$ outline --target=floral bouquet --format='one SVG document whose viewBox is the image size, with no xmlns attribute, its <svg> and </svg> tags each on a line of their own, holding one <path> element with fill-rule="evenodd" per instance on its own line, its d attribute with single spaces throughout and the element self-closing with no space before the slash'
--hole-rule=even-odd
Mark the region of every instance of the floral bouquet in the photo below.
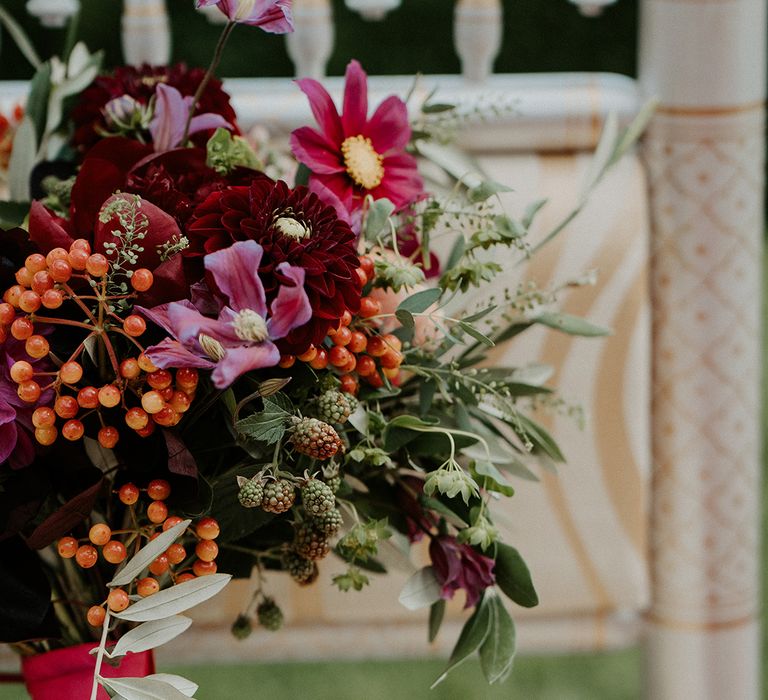
<svg viewBox="0 0 768 700">
<path fill-rule="evenodd" d="M 502 596 L 526 608 L 538 603 L 529 572 L 517 551 L 500 539 L 492 514 L 494 500 L 513 496 L 509 476 L 526 475 L 530 459 L 563 460 L 550 434 L 533 418 L 533 407 L 552 392 L 540 368 L 484 366 L 486 350 L 540 324 L 577 334 L 599 335 L 603 329 L 552 310 L 554 294 L 520 285 L 482 305 L 473 301 L 503 269 L 500 258 L 523 263 L 532 251 L 525 238 L 541 202 L 518 221 L 503 212 L 495 200 L 505 186 L 473 176 L 447 192 L 428 192 L 416 158 L 458 118 L 451 104 L 410 105 L 393 95 L 369 111 L 366 75 L 355 61 L 348 65 L 342 112 L 317 80 L 298 80 L 318 124 L 294 130 L 289 143 L 293 164 L 276 173 L 287 159 L 249 141 L 214 73 L 228 35 L 241 23 L 280 33 L 292 29 L 289 0 L 250 2 L 198 0 L 198 5 L 216 4 L 228 19 L 210 69 L 139 67 L 100 74 L 100 58 L 77 45 L 66 59 L 41 63 L 13 141 L 7 180 L 12 199 L 1 210 L 7 229 L 0 234 L 0 550 L 7 565 L 0 574 L 0 630 L 22 655 L 27 684 L 34 697 L 189 697 L 196 687 L 184 678 L 154 673 L 150 650 L 182 633 L 192 621 L 181 613 L 220 591 L 231 577 L 256 577 L 260 585 L 232 626 L 234 636 L 246 637 L 255 621 L 271 631 L 281 627 L 280 590 L 269 590 L 267 570 L 286 570 L 299 587 L 316 582 L 320 561 L 332 555 L 347 564 L 332 582 L 344 591 L 363 589 L 372 574 L 383 575 L 382 548 L 427 541 L 430 564 L 413 575 L 399 597 L 408 608 L 430 607 L 429 638 L 437 636 L 447 600 L 462 590 L 469 616 L 445 671 L 477 651 L 489 683 L 507 677 L 514 657 L 514 629 Z M 609 128 L 593 176 L 593 185 L 629 146 L 641 128 L 636 124 L 623 134 Z M 447 240 L 441 260 L 429 242 Z"/>
</svg>

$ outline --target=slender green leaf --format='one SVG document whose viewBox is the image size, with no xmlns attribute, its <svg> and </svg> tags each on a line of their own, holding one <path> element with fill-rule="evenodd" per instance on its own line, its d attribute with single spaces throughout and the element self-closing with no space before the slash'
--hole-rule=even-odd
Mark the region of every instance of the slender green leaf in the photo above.
<svg viewBox="0 0 768 700">
<path fill-rule="evenodd" d="M 174 674 L 161 673 L 157 673 L 147 676 L 148 679 L 161 681 L 171 685 L 188 697 L 192 697 L 197 690 L 199 685 L 185 678 Z"/>
<path fill-rule="evenodd" d="M 106 678 L 99 676 L 99 682 L 107 691 L 118 695 L 125 700 L 187 700 L 189 696 L 183 693 L 171 684 L 157 679 L 139 678 Z"/>
<path fill-rule="evenodd" d="M 488 592 L 491 612 L 491 623 L 489 632 L 479 651 L 481 668 L 488 683 L 493 684 L 502 678 L 512 662 L 515 654 L 515 628 L 512 620 L 498 595 L 491 588 Z"/>
<path fill-rule="evenodd" d="M 459 234 L 453 246 L 445 267 L 446 270 L 450 270 L 458 265 L 459 262 L 463 256 L 466 249 L 466 243 L 464 237 Z"/>
<path fill-rule="evenodd" d="M 518 413 L 515 420 L 508 422 L 511 427 L 517 431 L 521 429 L 535 447 L 542 451 L 554 461 L 562 463 L 566 461 L 563 454 L 553 438 L 542 426 L 520 413 Z"/>
<path fill-rule="evenodd" d="M 35 70 L 39 70 L 42 64 L 41 60 L 35 49 L 33 44 L 22 28 L 7 9 L 0 4 L 0 21 L 14 41 L 22 54 Z"/>
<path fill-rule="evenodd" d="M 438 634 L 444 618 L 446 606 L 446 600 L 441 599 L 433 603 L 430 608 L 428 634 L 428 639 L 429 643 L 434 642 Z"/>
<path fill-rule="evenodd" d="M 178 538 L 183 534 L 191 523 L 191 520 L 185 520 L 161 533 L 147 544 L 119 570 L 113 579 L 107 585 L 111 587 L 122 586 L 128 584 L 144 570 Z"/>
<path fill-rule="evenodd" d="M 487 180 L 471 188 L 468 193 L 469 200 L 474 203 L 484 202 L 494 195 L 505 192 L 511 192 L 512 189 L 500 183 L 489 180 Z"/>
<path fill-rule="evenodd" d="M 409 329 L 415 329 L 415 320 L 411 312 L 404 309 L 398 308 L 395 312 L 395 316 L 404 328 Z"/>
<path fill-rule="evenodd" d="M 479 342 L 489 347 L 496 345 L 493 341 L 481 332 L 470 323 L 463 320 L 459 322 L 459 324 L 462 330 Z"/>
<path fill-rule="evenodd" d="M 388 199 L 383 198 L 377 200 L 372 203 L 366 216 L 364 228 L 364 235 L 366 240 L 373 242 L 381 235 L 389 232 L 389 226 L 388 221 L 395 210 L 395 205 Z"/>
<path fill-rule="evenodd" d="M 526 230 L 529 229 L 539 211 L 547 204 L 548 200 L 546 199 L 540 199 L 530 204 L 526 209 L 521 223 Z"/>
<path fill-rule="evenodd" d="M 434 498 L 426 496 L 422 494 L 419 499 L 422 507 L 433 511 L 443 516 L 449 523 L 458 528 L 465 528 L 469 526 L 467 522 L 447 506 L 440 501 Z"/>
<path fill-rule="evenodd" d="M 440 600 L 441 592 L 441 588 L 435 576 L 434 569 L 430 566 L 426 566 L 414 573 L 407 581 L 400 593 L 399 597 L 399 601 L 407 610 L 416 610 L 421 608 L 430 606 Z"/>
<path fill-rule="evenodd" d="M 213 574 L 193 579 L 158 592 L 133 604 L 123 611 L 112 615 L 121 619 L 136 622 L 141 622 L 160 619 L 176 615 L 207 600 L 215 595 L 227 585 L 231 578 L 229 574 Z"/>
<path fill-rule="evenodd" d="M 413 314 L 418 313 L 422 313 L 439 300 L 442 295 L 442 290 L 439 288 L 430 288 L 416 293 L 403 300 L 396 309 L 400 310 L 404 310 Z"/>
<path fill-rule="evenodd" d="M 156 648 L 175 638 L 186 630 L 193 623 L 190 618 L 182 616 L 174 616 L 164 619 L 147 621 L 123 634 L 109 654 L 111 658 L 122 656 L 130 652 L 136 653 Z"/>
<path fill-rule="evenodd" d="M 0 227 L 6 230 L 17 227 L 22 225 L 28 214 L 30 207 L 30 203 L 25 201 L 23 202 L 0 201 Z"/>
<path fill-rule="evenodd" d="M 512 601 L 523 607 L 530 608 L 538 605 L 538 597 L 534 587 L 528 567 L 520 554 L 514 547 L 501 543 L 496 543 L 497 548 L 495 572 L 497 585 Z"/>
<path fill-rule="evenodd" d="M 8 186 L 11 199 L 18 201 L 25 201 L 30 199 L 30 175 L 37 159 L 37 139 L 34 125 L 31 119 L 27 114 L 22 120 L 14 136 L 13 148 L 8 168 Z"/>
<path fill-rule="evenodd" d="M 579 317 L 564 313 L 545 312 L 533 319 L 535 322 L 571 335 L 590 337 L 596 337 L 611 335 L 611 330 L 593 324 Z"/>
<path fill-rule="evenodd" d="M 481 487 L 487 490 L 496 492 L 508 497 L 512 497 L 515 492 L 513 487 L 509 485 L 504 477 L 494 465 L 488 461 L 477 461 L 474 467 L 475 477 Z"/>
</svg>

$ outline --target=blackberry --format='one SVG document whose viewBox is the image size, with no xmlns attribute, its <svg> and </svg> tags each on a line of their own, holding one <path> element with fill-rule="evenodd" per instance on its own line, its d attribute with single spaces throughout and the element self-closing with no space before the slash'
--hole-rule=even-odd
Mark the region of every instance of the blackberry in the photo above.
<svg viewBox="0 0 768 700">
<path fill-rule="evenodd" d="M 295 419 L 291 440 L 296 450 L 301 453 L 317 459 L 324 460 L 334 456 L 343 446 L 341 439 L 333 427 L 326 423 L 314 418 Z"/>
<path fill-rule="evenodd" d="M 342 482 L 342 477 L 338 465 L 332 462 L 329 466 L 323 468 L 323 479 L 334 494 L 338 492 Z"/>
<path fill-rule="evenodd" d="M 240 487 L 238 494 L 238 499 L 241 505 L 246 508 L 254 508 L 261 505 L 264 493 L 264 485 L 262 480 L 259 476 L 249 479 L 238 475 L 237 482 Z"/>
<path fill-rule="evenodd" d="M 318 516 L 312 516 L 311 521 L 312 527 L 322 532 L 328 537 L 332 537 L 338 533 L 341 528 L 343 521 L 340 511 L 334 508 Z"/>
<path fill-rule="evenodd" d="M 344 394 L 336 390 L 332 389 L 324 392 L 318 399 L 318 417 L 329 423 L 333 423 L 342 424 L 346 422 L 352 412 L 348 397 Z"/>
<path fill-rule="evenodd" d="M 291 508 L 295 501 L 296 496 L 294 484 L 286 479 L 277 479 L 268 482 L 264 485 L 261 506 L 265 511 L 277 514 L 283 513 Z"/>
<path fill-rule="evenodd" d="M 250 619 L 243 615 L 239 615 L 231 627 L 231 632 L 236 639 L 243 640 L 250 636 L 252 629 L 252 624 Z"/>
<path fill-rule="evenodd" d="M 283 613 L 279 607 L 272 598 L 265 598 L 257 608 L 257 618 L 260 624 L 266 629 L 270 631 L 277 631 L 283 626 Z"/>
<path fill-rule="evenodd" d="M 293 580 L 302 585 L 308 585 L 312 583 L 317 579 L 319 572 L 315 562 L 300 555 L 292 549 L 287 549 L 283 555 L 282 564 L 284 569 L 288 571 Z"/>
<path fill-rule="evenodd" d="M 303 557 L 314 561 L 325 558 L 330 552 L 330 548 L 327 537 L 324 533 L 315 528 L 309 523 L 303 523 L 296 528 L 293 547 L 298 554 Z"/>
<path fill-rule="evenodd" d="M 335 500 L 334 493 L 328 485 L 317 479 L 313 478 L 308 480 L 301 490 L 302 501 L 307 514 L 313 517 L 326 513 L 334 508 L 335 504 Z"/>
</svg>

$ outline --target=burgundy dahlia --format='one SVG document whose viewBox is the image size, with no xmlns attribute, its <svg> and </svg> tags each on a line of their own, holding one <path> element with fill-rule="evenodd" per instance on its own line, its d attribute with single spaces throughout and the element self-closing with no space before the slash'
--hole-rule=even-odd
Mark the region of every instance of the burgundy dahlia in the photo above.
<svg viewBox="0 0 768 700">
<path fill-rule="evenodd" d="M 454 536 L 442 535 L 432 539 L 429 548 L 430 556 L 436 577 L 441 587 L 441 598 L 451 600 L 457 590 L 464 589 L 466 596 L 465 607 L 475 607 L 484 590 L 495 583 L 494 560 L 479 553 L 469 545 L 459 543 Z"/>
<path fill-rule="evenodd" d="M 99 76 L 82 94 L 71 114 L 75 129 L 73 144 L 83 155 L 102 138 L 99 132 L 108 129 L 102 109 L 112 100 L 127 95 L 145 106 L 155 94 L 158 82 L 178 89 L 182 96 L 193 96 L 205 75 L 205 69 L 188 67 L 182 63 L 170 67 L 152 66 L 145 64 L 139 67 L 125 66 L 117 68 L 112 75 Z M 229 96 L 223 89 L 220 81 L 213 77 L 205 88 L 195 114 L 208 113 L 217 114 L 236 127 L 236 115 L 229 101 Z M 202 132 L 191 139 L 200 145 L 204 145 L 211 132 Z"/>
<path fill-rule="evenodd" d="M 291 188 L 283 181 L 274 182 L 265 177 L 253 181 L 249 186 L 234 186 L 212 194 L 196 210 L 186 232 L 191 245 L 183 254 L 188 258 L 195 258 L 201 266 L 203 255 L 214 252 L 241 240 L 255 240 L 264 248 L 264 255 L 259 271 L 269 303 L 274 298 L 281 284 L 289 283 L 278 270 L 279 264 L 286 262 L 305 271 L 305 289 L 312 308 L 312 317 L 309 322 L 295 329 L 278 344 L 283 353 L 301 354 L 312 344 L 320 344 L 330 329 L 338 324 L 345 311 L 356 312 L 360 306 L 361 286 L 356 271 L 359 263 L 355 245 L 355 236 L 348 224 L 338 218 L 337 213 L 304 187 Z"/>
</svg>

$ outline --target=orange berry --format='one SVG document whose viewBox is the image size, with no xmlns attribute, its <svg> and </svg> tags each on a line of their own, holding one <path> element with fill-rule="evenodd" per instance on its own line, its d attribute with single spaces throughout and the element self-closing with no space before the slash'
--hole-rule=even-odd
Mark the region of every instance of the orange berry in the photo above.
<svg viewBox="0 0 768 700">
<path fill-rule="evenodd" d="M 118 491 L 118 498 L 123 504 L 130 505 L 134 504 L 138 501 L 140 494 L 139 489 L 132 483 L 123 484 Z"/>
<path fill-rule="evenodd" d="M 390 349 L 382 336 L 373 336 L 368 340 L 367 349 L 368 354 L 374 357 L 379 357 L 385 354 Z"/>
<path fill-rule="evenodd" d="M 350 359 L 354 359 L 354 357 L 344 346 L 334 346 L 329 353 L 329 360 L 332 365 L 336 367 L 343 367 L 349 363 Z"/>
<path fill-rule="evenodd" d="M 83 545 L 78 547 L 75 555 L 75 559 L 79 566 L 83 568 L 92 568 L 97 563 L 98 557 L 98 552 L 92 545 Z"/>
<path fill-rule="evenodd" d="M 182 391 L 174 391 L 169 401 L 169 407 L 177 413 L 185 413 L 189 408 L 191 404 L 191 400 L 188 395 L 188 394 Z"/>
<path fill-rule="evenodd" d="M 46 256 L 46 265 L 49 269 L 53 263 L 57 260 L 66 260 L 68 256 L 68 252 L 63 248 L 57 247 L 48 252 Z"/>
<path fill-rule="evenodd" d="M 131 314 L 124 319 L 123 326 L 125 333 L 132 337 L 140 337 L 146 330 L 146 322 L 142 317 L 136 314 Z"/>
<path fill-rule="evenodd" d="M 74 250 L 84 250 L 90 254 L 91 250 L 91 246 L 89 242 L 85 239 L 75 239 L 70 246 L 70 253 Z"/>
<path fill-rule="evenodd" d="M 362 297 L 360 304 L 360 308 L 358 312 L 359 316 L 363 318 L 370 318 L 378 315 L 381 311 L 381 305 L 377 300 L 370 297 Z"/>
<path fill-rule="evenodd" d="M 296 358 L 294 355 L 282 355 L 279 363 L 279 367 L 284 368 L 290 368 L 295 364 Z"/>
<path fill-rule="evenodd" d="M 7 289 L 4 293 L 3 297 L 3 301 L 13 306 L 14 308 L 18 308 L 20 298 L 24 291 L 24 287 L 20 285 L 16 284 Z"/>
<path fill-rule="evenodd" d="M 70 361 L 63 363 L 59 370 L 59 376 L 64 383 L 71 384 L 76 384 L 82 379 L 83 373 L 83 368 L 77 361 Z"/>
<path fill-rule="evenodd" d="M 374 374 L 366 378 L 367 382 L 374 388 L 381 388 L 384 384 L 382 377 L 378 373 L 374 373 Z"/>
<path fill-rule="evenodd" d="M 50 349 L 48 341 L 42 335 L 32 335 L 26 340 L 25 349 L 28 355 L 33 358 L 39 359 L 48 355 Z"/>
<path fill-rule="evenodd" d="M 155 594 L 161 589 L 158 581 L 151 577 L 141 578 L 137 583 L 137 593 L 142 597 L 146 597 Z"/>
<path fill-rule="evenodd" d="M 318 348 L 315 356 L 313 360 L 309 363 L 312 368 L 316 370 L 321 370 L 326 368 L 328 364 L 329 360 L 328 352 L 323 348 Z"/>
<path fill-rule="evenodd" d="M 103 523 L 97 523 L 92 526 L 89 531 L 89 540 L 96 545 L 104 545 L 111 539 L 111 528 L 107 525 Z"/>
<path fill-rule="evenodd" d="M 177 565 L 184 561 L 187 555 L 184 546 L 178 543 L 173 543 L 166 551 L 166 555 L 170 564 Z"/>
<path fill-rule="evenodd" d="M 154 479 L 148 484 L 147 491 L 148 496 L 153 500 L 165 500 L 170 496 L 171 490 L 171 486 L 166 480 L 160 479 Z"/>
<path fill-rule="evenodd" d="M 158 369 L 146 355 L 145 353 L 141 353 L 137 360 L 140 368 L 144 371 L 149 373 L 157 371 Z"/>
<path fill-rule="evenodd" d="M 96 605 L 88 609 L 86 617 L 88 624 L 94 627 L 101 627 L 106 616 L 106 612 L 103 607 Z"/>
<path fill-rule="evenodd" d="M 42 426 L 35 429 L 35 438 L 38 443 L 44 446 L 50 446 L 55 442 L 58 435 L 58 431 L 56 427 L 52 425 L 47 426 Z"/>
<path fill-rule="evenodd" d="M 50 274 L 45 270 L 34 273 L 32 280 L 31 287 L 33 291 L 42 296 L 47 291 L 53 289 L 54 285 L 54 281 Z"/>
<path fill-rule="evenodd" d="M 357 363 L 357 359 L 355 355 L 351 355 L 350 359 L 344 366 L 339 369 L 345 373 L 350 373 L 355 370 Z"/>
<path fill-rule="evenodd" d="M 362 268 L 356 268 L 355 271 L 356 275 L 358 278 L 361 288 L 365 286 L 368 281 L 368 277 L 365 272 Z"/>
<path fill-rule="evenodd" d="M 119 367 L 121 377 L 128 379 L 133 379 L 139 376 L 141 371 L 138 362 L 135 358 L 130 358 L 122 361 Z"/>
<path fill-rule="evenodd" d="M 120 402 L 122 397 L 122 393 L 118 387 L 112 384 L 108 384 L 100 388 L 98 392 L 98 397 L 99 403 L 105 407 L 110 408 L 117 406 Z"/>
<path fill-rule="evenodd" d="M 41 388 L 38 383 L 33 380 L 28 380 L 18 385 L 17 394 L 21 400 L 27 403 L 35 403 L 39 399 L 42 392 Z"/>
<path fill-rule="evenodd" d="M 69 263 L 73 270 L 81 271 L 85 270 L 89 256 L 89 252 L 81 249 L 70 250 L 66 261 Z"/>
<path fill-rule="evenodd" d="M 147 516 L 150 521 L 157 524 L 162 523 L 168 516 L 168 509 L 165 503 L 161 500 L 155 500 L 147 507 Z"/>
<path fill-rule="evenodd" d="M 153 575 L 158 576 L 163 574 L 168 571 L 169 567 L 169 560 L 166 554 L 164 553 L 160 555 L 149 565 L 148 569 Z"/>
<path fill-rule="evenodd" d="M 198 370 L 192 368 L 182 368 L 176 371 L 176 383 L 178 387 L 188 393 L 196 388 L 199 380 Z"/>
<path fill-rule="evenodd" d="M 163 523 L 162 527 L 163 531 L 166 531 L 177 525 L 183 521 L 182 517 L 176 516 L 169 516 Z"/>
<path fill-rule="evenodd" d="M 36 408 L 32 415 L 32 422 L 34 427 L 38 428 L 40 427 L 51 426 L 55 424 L 56 416 L 54 410 L 49 407 L 44 406 Z"/>
<path fill-rule="evenodd" d="M 352 331 L 346 326 L 341 326 L 333 335 L 333 343 L 338 346 L 348 346 L 352 338 Z"/>
<path fill-rule="evenodd" d="M 41 307 L 41 299 L 39 294 L 31 290 L 26 290 L 19 296 L 19 306 L 22 311 L 29 313 L 34 313 Z"/>
<path fill-rule="evenodd" d="M 358 394 L 359 387 L 358 383 L 354 376 L 349 374 L 345 374 L 340 377 L 341 384 L 340 389 L 343 393 L 348 393 L 354 395 Z"/>
<path fill-rule="evenodd" d="M 110 540 L 102 547 L 102 555 L 106 561 L 112 564 L 118 564 L 125 560 L 127 556 L 127 551 L 125 545 L 121 542 L 117 540 Z"/>
<path fill-rule="evenodd" d="M 24 287 L 31 287 L 33 279 L 33 273 L 29 271 L 26 267 L 21 267 L 15 274 L 15 278 L 18 284 Z"/>
<path fill-rule="evenodd" d="M 21 383 L 30 380 L 34 374 L 34 370 L 31 364 L 26 361 L 20 360 L 13 364 L 10 369 L 10 375 L 12 380 L 17 383 Z"/>
<path fill-rule="evenodd" d="M 203 518 L 197 523 L 196 530 L 197 535 L 202 539 L 207 540 L 213 540 L 217 538 L 220 533 L 220 528 L 218 523 L 215 519 L 208 517 Z"/>
<path fill-rule="evenodd" d="M 382 367 L 391 369 L 394 368 L 398 368 L 402 364 L 403 358 L 402 354 L 394 350 L 389 349 L 385 354 L 380 357 L 380 362 Z"/>
<path fill-rule="evenodd" d="M 47 309 L 57 309 L 62 305 L 64 297 L 61 291 L 55 289 L 51 289 L 44 292 L 41 296 L 41 304 Z"/>
<path fill-rule="evenodd" d="M 86 262 L 86 269 L 89 274 L 95 277 L 101 277 L 107 273 L 109 266 L 107 259 L 102 255 L 98 253 L 89 256 Z"/>
<path fill-rule="evenodd" d="M 144 292 L 150 289 L 153 283 L 153 275 L 151 271 L 145 268 L 141 268 L 134 271 L 130 279 L 131 286 L 138 292 Z"/>
<path fill-rule="evenodd" d="M 386 367 L 382 367 L 382 374 L 390 380 L 394 380 L 400 373 L 399 366 L 392 368 Z"/>
<path fill-rule="evenodd" d="M 142 406 L 145 411 L 150 414 L 155 414 L 162 410 L 165 406 L 165 402 L 161 395 L 156 391 L 150 391 L 142 395 L 141 402 Z"/>
<path fill-rule="evenodd" d="M 38 272 L 45 270 L 47 266 L 46 257 L 38 253 L 35 253 L 28 256 L 25 261 L 25 266 L 33 275 Z"/>
<path fill-rule="evenodd" d="M 140 429 L 136 429 L 136 433 L 141 437 L 147 437 L 153 434 L 157 425 L 153 421 L 149 421 L 145 427 Z"/>
<path fill-rule="evenodd" d="M 11 335 L 18 340 L 25 340 L 33 334 L 34 328 L 32 321 L 25 317 L 19 317 L 14 320 L 11 325 Z"/>
<path fill-rule="evenodd" d="M 374 275 L 374 270 L 375 268 L 373 259 L 368 256 L 359 256 L 359 262 L 360 268 L 364 271 L 368 279 L 372 279 Z"/>
<path fill-rule="evenodd" d="M 389 349 L 399 352 L 402 350 L 402 342 L 396 335 L 392 334 L 386 334 L 382 336 L 384 341 L 387 345 Z"/>
<path fill-rule="evenodd" d="M 215 574 L 217 570 L 217 565 L 215 561 L 206 562 L 198 559 L 194 562 L 193 567 L 193 571 L 196 576 L 203 576 Z"/>
<path fill-rule="evenodd" d="M 84 427 L 82 422 L 75 419 L 73 419 L 68 421 L 62 426 L 61 433 L 64 438 L 70 441 L 76 441 L 83 437 L 84 431 Z"/>
<path fill-rule="evenodd" d="M 196 557 L 205 562 L 211 562 L 218 556 L 218 545 L 212 540 L 203 539 L 197 543 L 195 550 Z"/>
<path fill-rule="evenodd" d="M 147 383 L 154 389 L 159 390 L 167 388 L 171 386 L 173 379 L 169 371 L 163 369 L 159 369 L 148 374 L 146 378 Z"/>
<path fill-rule="evenodd" d="M 352 321 L 352 316 L 351 311 L 345 310 L 340 320 L 341 326 L 349 326 Z"/>
<path fill-rule="evenodd" d="M 368 340 L 367 336 L 363 333 L 359 331 L 352 331 L 349 343 L 347 344 L 347 348 L 352 352 L 356 354 L 365 351 L 367 346 Z"/>
<path fill-rule="evenodd" d="M 16 312 L 13 306 L 6 302 L 2 302 L 4 303 L 0 303 L 0 325 L 8 325 L 12 323 L 15 317 Z"/>
<path fill-rule="evenodd" d="M 74 397 L 66 395 L 62 395 L 57 397 L 54 404 L 54 411 L 60 418 L 67 419 L 75 418 L 80 408 L 77 401 Z"/>
<path fill-rule="evenodd" d="M 193 573 L 185 572 L 176 577 L 175 584 L 179 584 L 187 582 L 195 579 L 197 577 Z"/>
<path fill-rule="evenodd" d="M 110 426 L 104 426 L 99 430 L 97 438 L 99 443 L 104 449 L 113 449 L 119 440 L 119 433 L 116 427 Z"/>
<path fill-rule="evenodd" d="M 310 346 L 305 352 L 297 356 L 297 359 L 303 362 L 310 362 L 315 359 L 317 354 L 317 350 L 314 346 Z"/>
<path fill-rule="evenodd" d="M 364 355 L 357 358 L 357 365 L 356 367 L 358 375 L 365 377 L 369 376 L 376 372 L 377 367 L 373 358 L 367 355 Z"/>
<path fill-rule="evenodd" d="M 131 428 L 135 430 L 141 430 L 147 427 L 149 420 L 149 416 L 145 410 L 139 407 L 135 407 L 130 409 L 126 412 L 125 419 L 126 424 Z"/>
<path fill-rule="evenodd" d="M 73 268 L 67 259 L 60 259 L 54 261 L 52 265 L 49 266 L 49 272 L 51 277 L 55 282 L 64 283 L 68 281 L 71 277 L 73 272 Z"/>
<path fill-rule="evenodd" d="M 70 536 L 61 538 L 58 542 L 57 547 L 59 555 L 64 558 L 71 558 L 75 556 L 78 549 L 78 544 L 76 539 Z"/>
<path fill-rule="evenodd" d="M 77 399 L 78 403 L 82 408 L 89 409 L 96 408 L 99 404 L 99 392 L 94 386 L 87 386 L 78 391 Z"/>
<path fill-rule="evenodd" d="M 159 411 L 153 415 L 154 422 L 163 427 L 171 427 L 177 425 L 181 418 L 181 415 L 175 411 L 169 406 L 165 406 Z"/>
<path fill-rule="evenodd" d="M 108 607 L 114 612 L 121 612 L 129 606 L 130 602 L 128 594 L 122 588 L 114 588 L 108 593 L 107 603 Z"/>
</svg>

